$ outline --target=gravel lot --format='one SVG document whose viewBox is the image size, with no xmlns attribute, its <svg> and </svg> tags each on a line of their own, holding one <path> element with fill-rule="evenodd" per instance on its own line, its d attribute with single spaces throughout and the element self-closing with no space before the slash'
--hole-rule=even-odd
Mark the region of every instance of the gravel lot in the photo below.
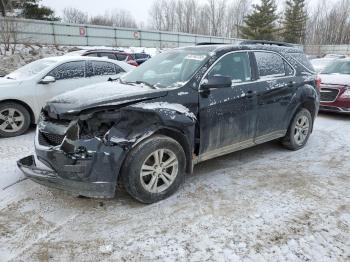
<svg viewBox="0 0 350 262">
<path fill-rule="evenodd" d="M 97 200 L 78 198 L 56 190 L 51 190 L 27 180 L 15 183 L 23 177 L 15 163 L 18 158 L 32 153 L 33 131 L 26 135 L 16 138 L 0 140 L 0 261 L 110 261 L 255 261 L 350 261 L 350 116 L 329 115 L 321 114 L 316 122 L 314 132 L 306 148 L 296 152 L 287 151 L 276 142 L 269 143 L 206 162 L 197 166 L 193 175 L 189 176 L 179 192 L 167 200 L 151 205 L 143 205 L 134 201 L 125 193 L 121 193 L 113 200 Z"/>
</svg>

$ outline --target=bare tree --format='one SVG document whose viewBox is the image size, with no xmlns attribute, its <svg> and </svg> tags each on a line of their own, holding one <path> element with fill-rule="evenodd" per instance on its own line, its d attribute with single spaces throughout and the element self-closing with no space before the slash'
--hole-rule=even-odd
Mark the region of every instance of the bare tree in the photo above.
<svg viewBox="0 0 350 262">
<path fill-rule="evenodd" d="M 88 23 L 88 14 L 83 12 L 78 9 L 70 7 L 66 8 L 64 8 L 63 13 L 63 19 L 62 17 L 63 22 L 70 23 L 79 24 L 83 24 Z"/>
<path fill-rule="evenodd" d="M 105 15 L 99 15 L 92 17 L 91 18 L 89 22 L 90 24 L 97 25 L 109 26 L 120 27 L 137 28 L 137 24 L 134 18 L 129 11 L 124 10 L 120 9 L 116 9 L 112 11 L 109 11 L 111 12 L 106 11 Z"/>
<path fill-rule="evenodd" d="M 224 27 L 224 22 L 226 14 L 226 12 L 227 0 L 207 0 L 207 6 L 208 4 L 207 12 L 208 10 L 207 15 L 210 22 L 210 34 L 214 36 L 216 36 L 223 35 Z"/>
<path fill-rule="evenodd" d="M 240 29 L 244 23 L 244 18 L 249 14 L 250 8 L 250 2 L 247 0 L 235 0 L 230 3 L 227 9 L 227 13 L 226 17 L 225 26 L 226 32 L 225 32 L 227 37 L 240 37 Z"/>
<path fill-rule="evenodd" d="M 224 36 L 238 36 L 239 28 L 242 25 L 244 16 L 248 13 L 250 3 L 246 0 L 207 0 L 204 3 L 198 0 L 154 0 L 149 12 L 151 28 L 158 30 L 173 31 L 197 34 Z"/>
<path fill-rule="evenodd" d="M 326 44 L 350 44 L 350 19 L 349 15 L 350 11 L 350 0 L 339 0 L 331 5 L 326 1 L 324 0 L 318 3 L 318 4 L 311 14 L 306 27 L 306 43 L 319 45 Z"/>
<path fill-rule="evenodd" d="M 109 15 L 110 18 L 112 22 L 113 26 L 118 27 L 137 28 L 137 24 L 134 18 L 129 11 L 128 11 L 121 9 L 116 9 L 112 11 L 111 11 Z"/>
<path fill-rule="evenodd" d="M 0 18 L 0 55 L 6 55 L 9 51 L 12 54 L 16 53 L 15 52 L 18 40 L 18 35 L 19 27 L 18 22 L 14 19 L 10 17 L 2 17 L 4 18 Z"/>
</svg>

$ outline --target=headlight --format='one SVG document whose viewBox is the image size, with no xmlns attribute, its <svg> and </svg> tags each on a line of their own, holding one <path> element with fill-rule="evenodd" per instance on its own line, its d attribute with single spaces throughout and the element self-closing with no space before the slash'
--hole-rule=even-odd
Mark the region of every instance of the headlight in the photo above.
<svg viewBox="0 0 350 262">
<path fill-rule="evenodd" d="M 341 98 L 345 98 L 349 99 L 350 97 L 350 89 L 346 89 L 345 91 L 341 96 Z"/>
</svg>

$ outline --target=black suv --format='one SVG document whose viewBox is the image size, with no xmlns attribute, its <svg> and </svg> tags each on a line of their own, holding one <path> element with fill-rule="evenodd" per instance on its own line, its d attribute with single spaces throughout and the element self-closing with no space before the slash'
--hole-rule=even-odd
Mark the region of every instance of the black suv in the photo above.
<svg viewBox="0 0 350 262">
<path fill-rule="evenodd" d="M 152 57 L 148 54 L 144 53 L 134 53 L 132 54 L 131 54 L 136 62 L 139 64 L 137 65 L 141 65 L 142 64 L 151 58 Z"/>
<path fill-rule="evenodd" d="M 17 165 L 29 178 L 39 183 L 89 197 L 114 197 L 117 184 L 122 184 L 130 195 L 143 203 L 152 203 L 165 198 L 174 193 L 183 181 L 186 173 L 191 173 L 195 164 L 226 154 L 279 138 L 285 147 L 292 150 L 298 150 L 305 146 L 312 131 L 314 121 L 319 108 L 319 94 L 316 77 L 313 68 L 301 50 L 287 45 L 261 44 L 247 42 L 239 45 L 208 45 L 180 48 L 159 54 L 146 63 L 113 82 L 106 83 L 105 88 L 97 89 L 93 86 L 69 92 L 59 96 L 48 102 L 42 112 L 35 139 L 36 157 L 46 168 L 36 166 L 34 155 L 20 160 Z"/>
</svg>

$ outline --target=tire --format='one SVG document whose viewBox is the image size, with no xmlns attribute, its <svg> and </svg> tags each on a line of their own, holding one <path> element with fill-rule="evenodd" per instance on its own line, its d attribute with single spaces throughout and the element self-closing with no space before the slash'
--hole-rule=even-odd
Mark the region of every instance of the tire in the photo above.
<svg viewBox="0 0 350 262">
<path fill-rule="evenodd" d="M 21 135 L 25 133 L 29 129 L 31 121 L 29 112 L 25 107 L 17 103 L 11 102 L 0 103 L 0 137 L 13 137 Z"/>
<path fill-rule="evenodd" d="M 155 135 L 142 142 L 130 151 L 123 165 L 121 173 L 121 183 L 129 194 L 134 198 L 143 203 L 150 204 L 164 199 L 175 193 L 184 180 L 185 173 L 186 157 L 183 149 L 179 143 L 173 139 L 162 135 Z M 162 161 L 156 161 L 156 157 L 160 158 L 162 154 Z M 165 164 L 169 164 L 167 168 L 166 168 Z"/>
<path fill-rule="evenodd" d="M 282 143 L 287 149 L 295 151 L 300 149 L 304 147 L 306 144 L 308 140 L 312 130 L 313 126 L 313 120 L 311 114 L 307 109 L 303 108 L 296 114 L 292 120 L 287 132 L 286 136 L 282 139 Z"/>
</svg>

